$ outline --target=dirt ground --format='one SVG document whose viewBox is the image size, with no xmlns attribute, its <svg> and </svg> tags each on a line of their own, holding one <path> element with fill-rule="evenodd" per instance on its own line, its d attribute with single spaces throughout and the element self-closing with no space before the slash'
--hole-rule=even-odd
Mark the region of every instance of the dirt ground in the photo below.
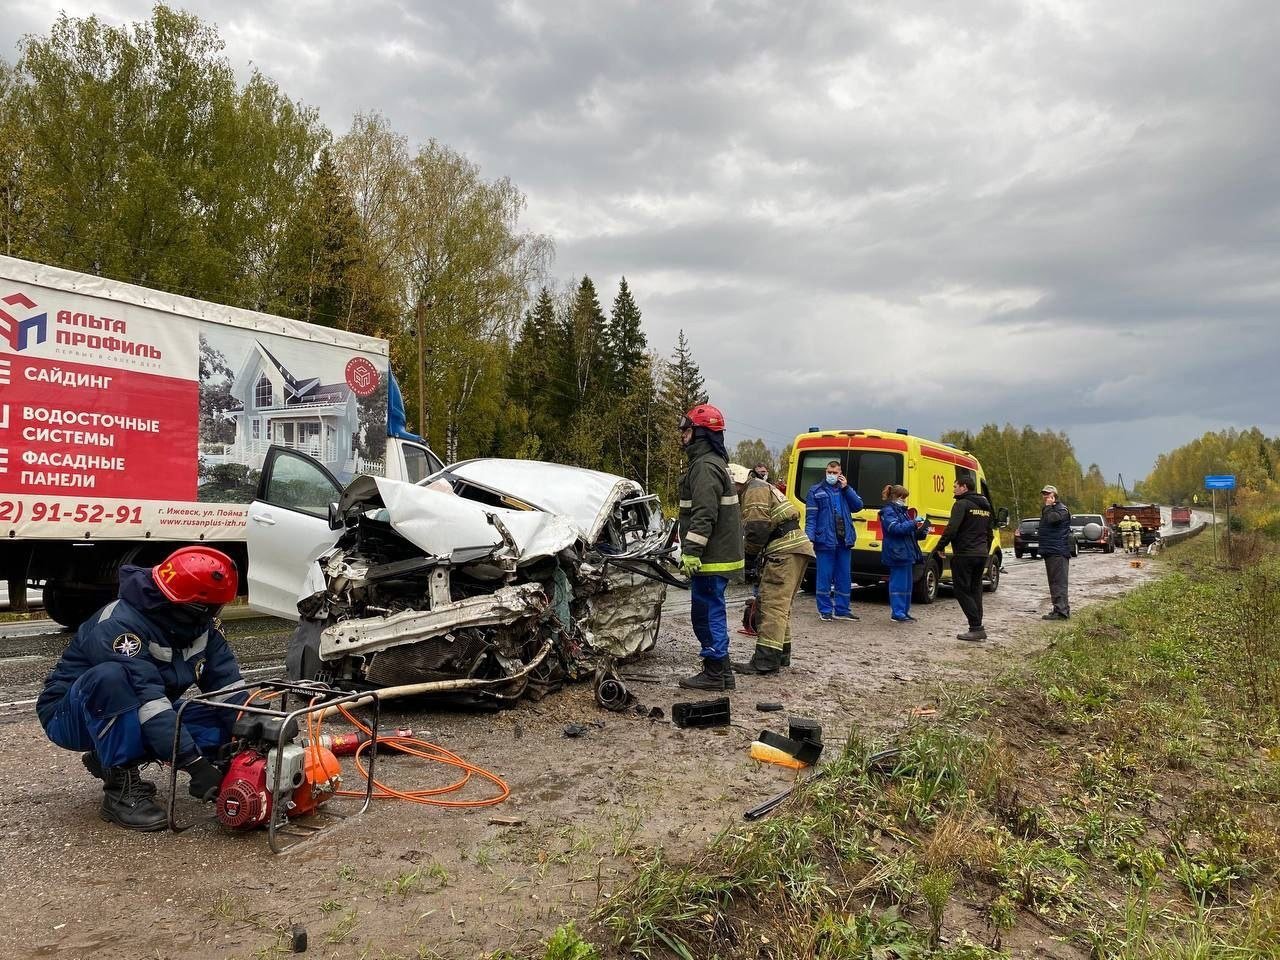
<svg viewBox="0 0 1280 960">
<path fill-rule="evenodd" d="M 856 591 L 857 623 L 821 623 L 808 596 L 798 597 L 793 622 L 796 665 L 779 677 L 738 679 L 730 728 L 681 730 L 667 722 L 601 711 L 584 684 L 498 714 L 390 710 L 383 725 L 406 726 L 506 779 L 512 795 L 499 806 L 456 810 L 384 801 L 362 817 L 339 822 L 303 849 L 273 857 L 262 833 L 232 835 L 207 821 L 181 834 L 130 834 L 98 819 L 99 786 L 82 771 L 78 757 L 48 744 L 33 716 L 3 724 L 0 748 L 0 875 L 10 923 L 0 930 L 0 955 L 61 958 L 240 958 L 284 956 L 289 928 L 298 923 L 309 931 L 309 956 L 342 958 L 477 957 L 498 949 L 529 950 L 563 919 L 585 917 L 640 857 L 660 846 L 672 858 L 689 852 L 791 781 L 789 771 L 749 760 L 746 747 L 762 727 L 785 733 L 788 715 L 818 719 L 833 750 L 851 730 L 887 736 L 929 697 L 936 681 L 989 675 L 1046 645 L 1054 631 L 1038 619 L 1049 607 L 1042 563 L 1009 559 L 999 592 L 986 595 L 989 642 L 971 645 L 954 639 L 964 621 L 951 597 L 914 609 L 918 624 L 892 624 L 883 591 Z M 672 701 L 693 699 L 674 686 L 694 665 L 696 649 L 686 614 L 667 616 L 656 651 L 625 669 L 641 702 L 669 716 Z M 1071 565 L 1071 599 L 1076 609 L 1123 591 L 1154 575 L 1150 562 L 1136 570 L 1122 554 L 1089 554 Z M 382 776 L 397 786 L 420 788 L 449 782 L 448 772 L 404 757 L 387 759 Z M 181 810 L 191 818 L 210 815 L 182 793 Z M 784 713 L 757 713 L 757 701 L 783 701 Z M 589 726 L 584 736 L 567 739 L 562 730 L 573 722 Z M 735 653 L 749 651 L 748 639 L 734 635 Z M 470 784 L 459 796 L 483 796 L 485 790 Z"/>
</svg>

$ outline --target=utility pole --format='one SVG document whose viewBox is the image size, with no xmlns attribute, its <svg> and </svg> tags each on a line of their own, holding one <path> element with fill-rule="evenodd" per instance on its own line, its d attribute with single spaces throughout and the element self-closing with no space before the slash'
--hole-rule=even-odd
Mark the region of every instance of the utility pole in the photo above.
<svg viewBox="0 0 1280 960">
<path fill-rule="evenodd" d="M 419 292 L 415 307 L 415 331 L 417 343 L 417 413 L 418 417 L 417 426 L 418 431 L 426 440 L 425 397 L 425 316 L 427 308 L 425 290 Z"/>
</svg>

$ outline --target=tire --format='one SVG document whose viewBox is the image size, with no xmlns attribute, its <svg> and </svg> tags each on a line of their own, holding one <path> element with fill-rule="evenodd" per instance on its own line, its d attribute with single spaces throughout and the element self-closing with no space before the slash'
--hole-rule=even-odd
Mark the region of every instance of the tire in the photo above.
<svg viewBox="0 0 1280 960">
<path fill-rule="evenodd" d="M 993 593 L 998 592 L 1001 575 L 1001 565 L 993 559 L 989 566 L 989 582 L 984 582 L 983 587 L 984 592 L 989 593 Z"/>
<path fill-rule="evenodd" d="M 1071 551 L 1070 556 L 1073 558 L 1077 558 L 1079 555 L 1079 547 L 1077 542 L 1073 541 L 1071 547 Z"/>
<path fill-rule="evenodd" d="M 940 580 L 940 570 L 938 564 L 932 559 L 925 561 L 923 573 L 913 586 L 912 595 L 912 602 L 923 605 L 931 604 L 937 599 Z"/>
<path fill-rule="evenodd" d="M 1103 547 L 1104 554 L 1110 554 L 1114 553 L 1115 549 L 1114 545 L 1108 541 Z"/>
<path fill-rule="evenodd" d="M 75 629 L 112 598 L 110 591 L 92 591 L 68 589 L 60 581 L 48 580 L 43 589 L 43 603 L 47 616 L 64 627 Z"/>
<path fill-rule="evenodd" d="M 1023 556 L 1024 551 L 1020 549 L 1015 549 L 1015 557 L 1020 560 Z"/>
<path fill-rule="evenodd" d="M 1031 559 L 1036 559 L 1038 556 L 1038 551 L 1034 550 L 1029 551 L 1029 555 Z"/>
</svg>

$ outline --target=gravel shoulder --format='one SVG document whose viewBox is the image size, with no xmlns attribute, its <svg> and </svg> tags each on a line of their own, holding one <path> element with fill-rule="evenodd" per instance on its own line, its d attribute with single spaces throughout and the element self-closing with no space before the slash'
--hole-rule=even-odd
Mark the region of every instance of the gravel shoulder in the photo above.
<svg viewBox="0 0 1280 960">
<path fill-rule="evenodd" d="M 507 779 L 512 796 L 498 807 L 447 809 L 384 801 L 361 818 L 342 821 L 299 852 L 273 857 L 262 833 L 231 835 L 206 821 L 181 834 L 128 834 L 97 819 L 100 787 L 83 772 L 77 756 L 52 746 L 31 715 L 4 723 L 0 752 L 0 878 L 12 923 L 0 931 L 0 953 L 10 956 L 124 958 L 283 957 L 292 924 L 308 928 L 311 957 L 474 957 L 496 949 L 529 949 L 563 918 L 584 917 L 644 853 L 660 847 L 671 857 L 691 851 L 750 807 L 790 784 L 788 771 L 748 760 L 747 746 L 762 727 L 784 732 L 789 714 L 816 719 L 833 745 L 854 729 L 879 734 L 901 727 L 913 707 L 927 704 L 940 681 L 990 676 L 1043 648 L 1054 632 L 1038 618 L 1050 608 L 1042 563 L 1009 559 L 999 592 L 986 595 L 988 643 L 967 644 L 954 639 L 964 620 L 951 597 L 913 609 L 917 625 L 892 624 L 883 591 L 856 592 L 857 623 L 821 623 L 808 596 L 798 597 L 793 622 L 796 666 L 779 677 L 739 679 L 730 728 L 680 731 L 668 722 L 600 711 L 585 684 L 499 714 L 385 710 L 384 726 L 405 726 Z M 672 702 L 690 699 L 674 683 L 693 669 L 696 649 L 686 614 L 667 616 L 656 651 L 625 669 L 640 703 L 669 715 Z M 1072 608 L 1103 600 L 1155 576 L 1156 561 L 1134 568 L 1123 554 L 1087 554 L 1071 563 Z M 416 760 L 391 758 L 382 775 L 397 786 L 418 788 L 450 782 L 450 772 Z M 762 700 L 782 701 L 786 712 L 762 714 L 754 706 Z M 571 740 L 561 733 L 569 723 L 587 724 L 587 733 Z M 182 810 L 191 818 L 209 812 L 183 799 Z M 458 796 L 482 796 L 484 788 L 469 784 Z M 749 651 L 749 640 L 735 635 L 735 653 Z"/>
</svg>

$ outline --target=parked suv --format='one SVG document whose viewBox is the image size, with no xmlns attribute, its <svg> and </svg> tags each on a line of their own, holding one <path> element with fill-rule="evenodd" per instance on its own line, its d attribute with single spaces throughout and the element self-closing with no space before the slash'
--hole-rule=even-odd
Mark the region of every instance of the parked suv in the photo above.
<svg viewBox="0 0 1280 960">
<path fill-rule="evenodd" d="M 1116 545 L 1116 534 L 1106 522 L 1103 516 L 1098 514 L 1072 514 L 1071 528 L 1079 548 L 1101 549 L 1105 554 L 1114 552 Z"/>
<path fill-rule="evenodd" d="M 1014 547 L 1015 557 L 1022 558 L 1024 553 L 1033 558 L 1038 557 L 1040 517 L 1032 517 L 1021 520 L 1014 534 Z M 1070 535 L 1071 541 L 1071 557 L 1078 556 L 1079 548 L 1073 519 Z"/>
</svg>

